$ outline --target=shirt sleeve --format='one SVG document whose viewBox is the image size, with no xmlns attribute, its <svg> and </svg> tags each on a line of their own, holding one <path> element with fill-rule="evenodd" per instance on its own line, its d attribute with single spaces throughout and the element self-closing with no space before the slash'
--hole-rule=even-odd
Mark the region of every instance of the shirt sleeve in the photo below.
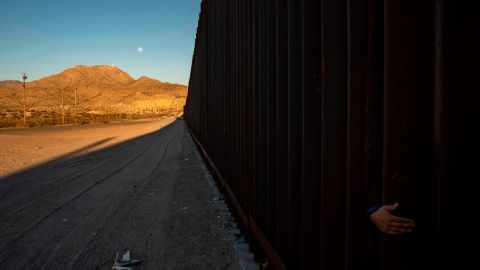
<svg viewBox="0 0 480 270">
<path fill-rule="evenodd" d="M 371 207 L 369 207 L 366 213 L 366 216 L 370 216 L 373 212 L 377 211 L 381 206 L 382 208 L 382 204 L 378 203 L 373 204 Z"/>
</svg>

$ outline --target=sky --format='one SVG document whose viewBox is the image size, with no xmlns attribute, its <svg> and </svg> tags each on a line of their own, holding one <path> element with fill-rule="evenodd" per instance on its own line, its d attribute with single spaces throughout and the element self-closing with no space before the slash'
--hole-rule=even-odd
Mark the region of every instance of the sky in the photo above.
<svg viewBox="0 0 480 270">
<path fill-rule="evenodd" d="M 0 80 L 21 80 L 22 72 L 26 72 L 29 81 L 58 73 L 68 68 L 78 65 L 114 65 L 126 72 L 136 79 L 145 75 L 165 82 L 188 83 L 201 0 L 0 0 Z"/>
</svg>

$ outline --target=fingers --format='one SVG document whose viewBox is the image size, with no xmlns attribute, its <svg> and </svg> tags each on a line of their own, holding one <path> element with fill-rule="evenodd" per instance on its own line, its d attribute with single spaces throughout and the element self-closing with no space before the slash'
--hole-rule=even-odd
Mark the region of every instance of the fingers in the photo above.
<svg viewBox="0 0 480 270">
<path fill-rule="evenodd" d="M 397 209 L 397 208 L 399 204 L 397 203 L 396 203 L 392 205 L 384 205 L 383 208 L 388 211 L 392 211 L 396 209 Z"/>
<path fill-rule="evenodd" d="M 398 235 L 410 232 L 411 231 L 403 230 L 390 230 L 385 233 L 389 234 Z"/>
<path fill-rule="evenodd" d="M 371 215 L 370 218 L 374 224 L 378 227 L 380 231 L 389 234 L 397 235 L 411 232 L 415 226 L 414 220 L 407 218 L 392 215 L 390 212 L 397 209 L 400 203 L 395 203 L 391 205 L 385 205 Z"/>
<path fill-rule="evenodd" d="M 394 222 L 390 223 L 391 228 L 392 227 L 399 228 L 404 228 L 411 229 L 415 227 L 414 223 L 399 223 Z"/>
<path fill-rule="evenodd" d="M 391 234 L 399 234 L 408 233 L 412 231 L 415 226 L 415 225 L 413 222 L 413 220 L 402 218 L 401 217 L 401 222 L 389 222 L 388 227 L 388 228 L 386 231 L 386 233 Z"/>
<path fill-rule="evenodd" d="M 386 233 L 391 234 L 400 234 L 407 233 L 411 232 L 413 228 L 397 227 L 393 227 L 393 226 L 389 228 Z"/>
<path fill-rule="evenodd" d="M 400 217 L 392 215 L 390 217 L 390 222 L 395 223 L 407 223 L 414 224 L 414 221 L 412 219 Z"/>
<path fill-rule="evenodd" d="M 389 228 L 388 233 L 393 234 L 399 234 L 411 232 L 415 226 L 414 222 L 412 219 L 404 218 L 392 215 L 391 217 L 391 221 L 389 223 Z"/>
<path fill-rule="evenodd" d="M 391 230 L 405 232 L 411 232 L 414 227 L 414 225 L 412 224 L 391 224 L 390 229 Z"/>
</svg>

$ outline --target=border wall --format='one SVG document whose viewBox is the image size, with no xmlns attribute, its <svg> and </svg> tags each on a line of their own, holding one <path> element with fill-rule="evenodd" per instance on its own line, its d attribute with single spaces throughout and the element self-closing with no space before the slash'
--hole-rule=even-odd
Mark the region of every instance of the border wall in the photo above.
<svg viewBox="0 0 480 270">
<path fill-rule="evenodd" d="M 185 113 L 186 122 L 232 207 L 258 262 L 268 269 L 440 269 L 468 269 L 478 254 L 467 245 L 477 245 L 479 225 L 476 221 L 480 175 L 479 138 L 480 83 L 479 56 L 480 14 L 475 1 L 431 0 L 426 1 L 362 0 L 202 0 Z M 400 236 L 382 235 L 372 227 L 365 215 L 366 209 L 375 202 L 401 203 L 396 214 L 415 219 L 416 227 L 412 233 Z"/>
</svg>

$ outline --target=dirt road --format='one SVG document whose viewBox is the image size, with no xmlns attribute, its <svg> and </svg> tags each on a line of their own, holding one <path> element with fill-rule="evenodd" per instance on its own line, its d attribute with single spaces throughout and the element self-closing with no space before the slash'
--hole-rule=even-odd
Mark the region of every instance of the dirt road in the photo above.
<svg viewBox="0 0 480 270">
<path fill-rule="evenodd" d="M 135 269 L 238 269 L 238 263 L 233 251 L 231 237 L 224 227 L 224 222 L 217 215 L 207 182 L 205 168 L 182 121 L 171 118 L 163 120 L 81 127 L 62 127 L 0 131 L 3 178 L 0 179 L 0 269 L 111 269 L 116 253 L 130 250 L 133 258 L 141 260 L 142 264 Z"/>
</svg>

